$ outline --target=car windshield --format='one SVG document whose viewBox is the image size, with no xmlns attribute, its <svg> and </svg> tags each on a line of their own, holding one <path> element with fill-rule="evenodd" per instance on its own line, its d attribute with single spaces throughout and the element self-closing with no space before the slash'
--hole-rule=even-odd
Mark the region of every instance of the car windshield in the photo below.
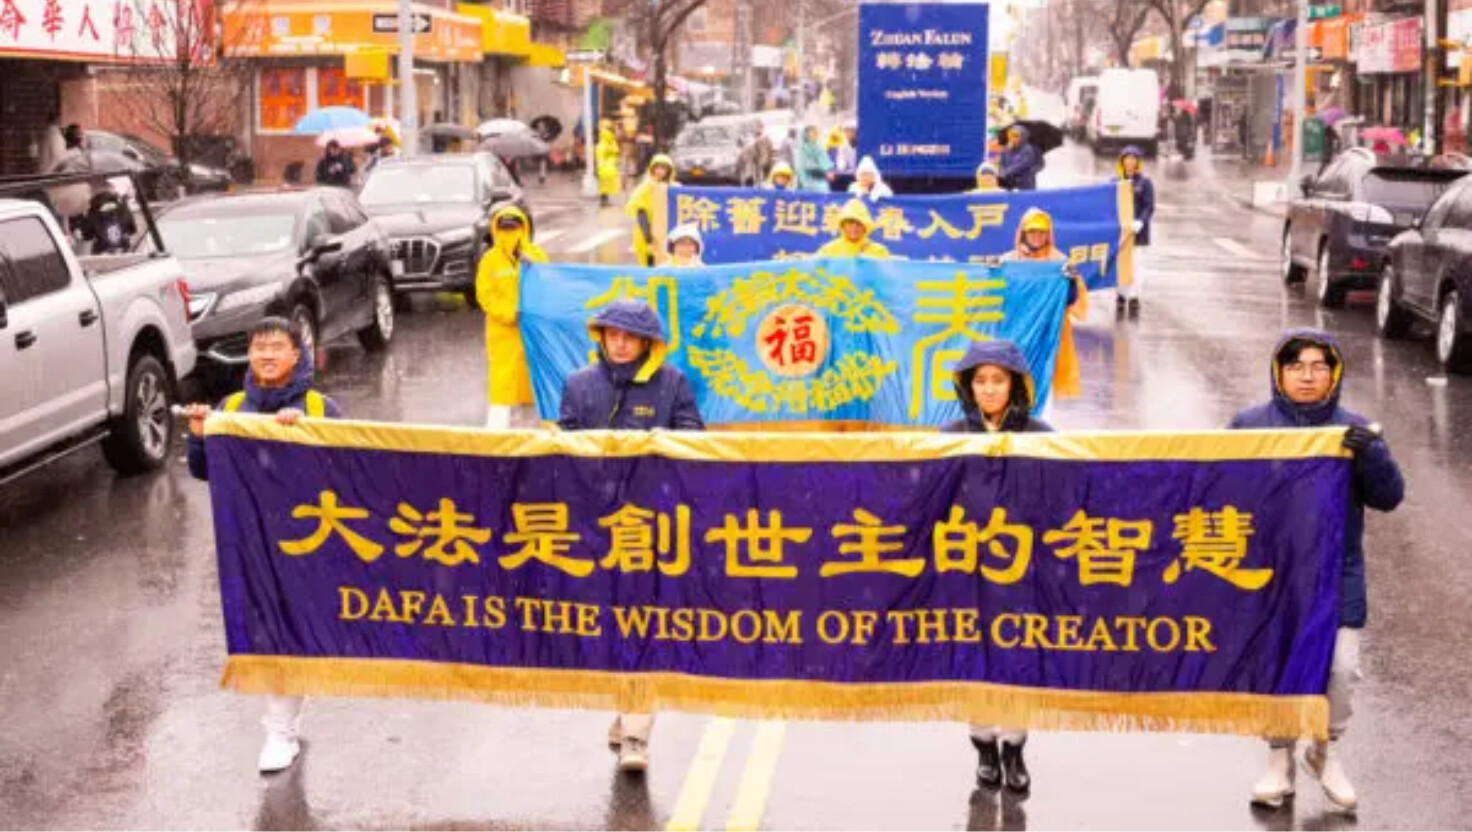
<svg viewBox="0 0 1472 832">
<path fill-rule="evenodd" d="M 371 172 L 359 196 L 360 203 L 367 206 L 414 203 L 473 203 L 475 199 L 475 171 L 471 165 L 412 165 L 379 167 Z"/>
<path fill-rule="evenodd" d="M 162 162 L 169 160 L 169 155 L 159 148 L 132 134 L 121 134 L 122 138 L 129 143 L 142 155 L 151 161 Z"/>
<path fill-rule="evenodd" d="M 1393 177 L 1372 173 L 1363 179 L 1364 202 L 1379 205 L 1425 208 L 1454 184 L 1454 178 Z"/>
<path fill-rule="evenodd" d="M 164 216 L 159 220 L 158 227 L 168 250 L 179 259 L 195 259 L 241 257 L 270 254 L 288 249 L 293 242 L 296 218 L 292 213 L 218 216 Z"/>
<path fill-rule="evenodd" d="M 677 144 L 682 147 L 716 147 L 734 144 L 734 133 L 730 128 L 720 127 L 701 127 L 697 126 L 686 129 L 678 138 Z"/>
</svg>

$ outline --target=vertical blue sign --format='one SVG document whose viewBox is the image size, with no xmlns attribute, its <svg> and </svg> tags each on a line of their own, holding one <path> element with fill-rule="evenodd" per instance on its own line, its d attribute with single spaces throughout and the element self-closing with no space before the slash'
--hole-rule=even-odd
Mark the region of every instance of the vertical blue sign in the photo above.
<svg viewBox="0 0 1472 832">
<path fill-rule="evenodd" d="M 859 11 L 859 153 L 872 156 L 885 176 L 950 176 L 970 178 L 985 156 L 988 70 L 988 5 L 984 3 L 865 3 Z"/>
</svg>

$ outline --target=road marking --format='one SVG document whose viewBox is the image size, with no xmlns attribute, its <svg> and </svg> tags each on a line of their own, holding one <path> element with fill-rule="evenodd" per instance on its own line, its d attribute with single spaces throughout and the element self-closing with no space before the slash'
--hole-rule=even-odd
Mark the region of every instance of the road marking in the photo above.
<svg viewBox="0 0 1472 832">
<path fill-rule="evenodd" d="M 739 787 L 738 792 L 727 822 L 728 832 L 754 832 L 760 828 L 776 767 L 783 744 L 786 723 L 781 721 L 760 723 Z"/>
<path fill-rule="evenodd" d="M 627 229 L 605 229 L 566 251 L 571 254 L 579 254 L 593 251 L 604 244 L 620 237 L 627 233 Z"/>
<path fill-rule="evenodd" d="M 1237 257 L 1255 259 L 1259 259 L 1262 255 L 1231 239 L 1222 237 L 1214 237 L 1213 242 L 1220 248 L 1230 254 Z"/>
<path fill-rule="evenodd" d="M 569 229 L 564 228 L 541 233 L 535 234 L 535 242 L 540 246 L 546 246 L 566 234 Z"/>
<path fill-rule="evenodd" d="M 674 810 L 666 827 L 669 832 L 692 832 L 699 829 L 723 759 L 735 729 L 735 721 L 728 718 L 714 718 L 707 724 L 694 757 L 686 774 Z"/>
</svg>

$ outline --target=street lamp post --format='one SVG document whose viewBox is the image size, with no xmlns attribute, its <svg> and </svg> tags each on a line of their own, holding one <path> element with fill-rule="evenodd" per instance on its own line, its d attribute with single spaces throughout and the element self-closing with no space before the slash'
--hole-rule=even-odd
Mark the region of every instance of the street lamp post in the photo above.
<svg viewBox="0 0 1472 832">
<path fill-rule="evenodd" d="M 414 50 L 415 24 L 412 11 L 412 0 L 398 0 L 398 31 L 400 48 L 398 62 L 401 113 L 400 122 L 400 137 L 402 152 L 405 156 L 414 156 L 417 150 L 418 125 L 417 112 L 417 89 L 414 76 Z"/>
<path fill-rule="evenodd" d="M 1309 8 L 1309 0 L 1298 0 L 1295 34 L 1294 95 L 1294 115 L 1292 127 L 1292 138 L 1293 146 L 1289 173 L 1284 192 L 1284 200 L 1290 199 L 1302 174 L 1304 154 L 1304 126 L 1306 122 L 1308 41 L 1307 35 Z"/>
</svg>

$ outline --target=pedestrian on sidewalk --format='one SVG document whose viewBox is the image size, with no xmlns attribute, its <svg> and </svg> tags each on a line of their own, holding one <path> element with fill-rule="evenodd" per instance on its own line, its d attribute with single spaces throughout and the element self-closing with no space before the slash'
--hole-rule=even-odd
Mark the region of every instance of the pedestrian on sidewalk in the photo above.
<svg viewBox="0 0 1472 832">
<path fill-rule="evenodd" d="M 862 199 L 855 198 L 849 200 L 842 208 L 839 218 L 839 231 L 835 238 L 821 247 L 815 254 L 820 257 L 864 257 L 880 259 L 889 259 L 891 255 L 886 246 L 868 238 L 875 224 L 869 211 Z"/>
<path fill-rule="evenodd" d="M 665 154 L 656 154 L 650 161 L 644 179 L 632 192 L 625 208 L 627 216 L 634 221 L 633 242 L 637 262 L 644 267 L 655 266 L 655 243 L 652 226 L 658 184 L 663 184 L 671 186 L 678 185 L 674 178 L 675 168 L 673 160 Z"/>
<path fill-rule="evenodd" d="M 218 404 L 221 412 L 272 414 L 280 425 L 294 425 L 301 417 L 341 419 L 342 412 L 334 401 L 312 388 L 314 356 L 303 348 L 302 333 L 297 326 L 280 317 L 268 317 L 255 324 L 248 333 L 248 366 L 242 391 L 231 394 Z M 262 722 L 265 740 L 258 759 L 258 770 L 263 774 L 281 771 L 291 766 L 300 753 L 299 730 L 304 697 L 268 695 Z M 208 405 L 194 404 L 186 408 L 185 414 L 188 422 L 187 457 L 189 471 L 196 479 L 208 481 L 209 474 L 204 435 L 204 422 L 212 410 Z"/>
<path fill-rule="evenodd" d="M 984 434 L 1053 432 L 1051 426 L 1031 415 L 1035 404 L 1035 384 L 1025 356 L 1013 342 L 1006 340 L 973 342 L 963 358 L 952 367 L 954 389 L 963 411 L 963 418 L 944 425 L 940 432 Z M 1022 728 L 973 723 L 970 727 L 971 742 L 978 754 L 976 779 L 979 786 L 994 790 L 1004 784 L 1010 792 L 1025 793 L 1030 790 L 1030 775 L 1022 752 L 1029 733 Z"/>
<path fill-rule="evenodd" d="M 1014 250 L 1001 258 L 1005 262 L 1054 262 L 1060 264 L 1069 286 L 1052 386 L 1053 397 L 1075 397 L 1081 394 L 1081 373 L 1073 335 L 1073 323 L 1085 320 L 1088 314 L 1088 294 L 1086 285 L 1080 276 L 1067 265 L 1067 257 L 1055 244 L 1053 219 L 1046 211 L 1033 207 L 1024 214 L 1019 226 Z"/>
<path fill-rule="evenodd" d="M 598 360 L 568 377 L 562 395 L 558 425 L 563 430 L 655 430 L 703 431 L 705 427 L 688 380 L 680 370 L 665 363 L 668 342 L 663 321 L 655 310 L 642 301 L 618 300 L 601 309 L 589 323 L 589 333 L 598 350 Z M 648 746 L 654 721 L 652 712 L 618 714 L 608 732 L 608 745 L 618 756 L 618 768 L 625 773 L 642 773 L 649 765 Z"/>
<path fill-rule="evenodd" d="M 507 430 L 513 426 L 530 427 L 536 425 L 535 399 L 519 326 L 519 295 L 521 266 L 525 262 L 547 262 L 546 254 L 530 240 L 528 217 L 516 206 L 508 204 L 497 209 L 490 217 L 492 245 L 479 262 L 476 279 L 476 297 L 486 317 L 485 334 L 488 369 L 488 411 L 486 427 L 495 430 Z"/>
<path fill-rule="evenodd" d="M 1305 750 L 1304 765 L 1320 782 L 1328 799 L 1342 810 L 1355 811 L 1358 797 L 1340 763 L 1336 744 L 1345 732 L 1352 713 L 1352 690 L 1361 676 L 1359 666 L 1360 633 L 1367 621 L 1367 595 L 1364 544 L 1364 508 L 1387 512 L 1395 510 L 1404 498 L 1404 479 L 1377 427 L 1367 419 L 1340 406 L 1339 401 L 1346 366 L 1334 337 L 1326 332 L 1308 329 L 1286 331 L 1274 348 L 1271 369 L 1271 401 L 1235 415 L 1229 429 L 1284 429 L 1347 426 L 1342 445 L 1353 454 L 1349 508 L 1345 520 L 1338 629 L 1327 691 L 1330 713 L 1329 742 L 1314 742 Z M 1270 738 L 1268 770 L 1253 787 L 1252 803 L 1276 809 L 1294 792 L 1294 738 Z"/>
<path fill-rule="evenodd" d="M 600 205 L 606 207 L 610 204 L 611 197 L 615 196 L 621 192 L 620 152 L 618 142 L 611 126 L 606 125 L 601 128 L 595 150 L 596 172 L 599 188 Z"/>
<path fill-rule="evenodd" d="M 315 171 L 315 180 L 318 185 L 330 186 L 342 188 L 351 188 L 357 171 L 351 155 L 345 151 L 336 139 L 328 141 L 323 155 L 318 161 Z"/>
<path fill-rule="evenodd" d="M 1129 182 L 1132 190 L 1133 214 L 1134 218 L 1128 233 L 1132 236 L 1137 249 L 1150 246 L 1151 237 L 1151 224 L 1155 207 L 1155 194 L 1152 180 L 1143 172 L 1143 152 L 1137 146 L 1128 146 L 1120 153 L 1117 168 L 1120 179 Z M 1116 293 L 1116 309 L 1120 314 L 1127 309 L 1130 316 L 1138 316 L 1144 279 L 1143 270 L 1136 268 L 1129 285 L 1120 287 Z"/>
<path fill-rule="evenodd" d="M 833 177 L 831 161 L 819 142 L 819 132 L 816 126 L 808 125 L 803 130 L 801 143 L 797 149 L 795 166 L 798 180 L 798 190 L 817 193 L 828 193 L 831 189 L 830 183 Z"/>
</svg>

